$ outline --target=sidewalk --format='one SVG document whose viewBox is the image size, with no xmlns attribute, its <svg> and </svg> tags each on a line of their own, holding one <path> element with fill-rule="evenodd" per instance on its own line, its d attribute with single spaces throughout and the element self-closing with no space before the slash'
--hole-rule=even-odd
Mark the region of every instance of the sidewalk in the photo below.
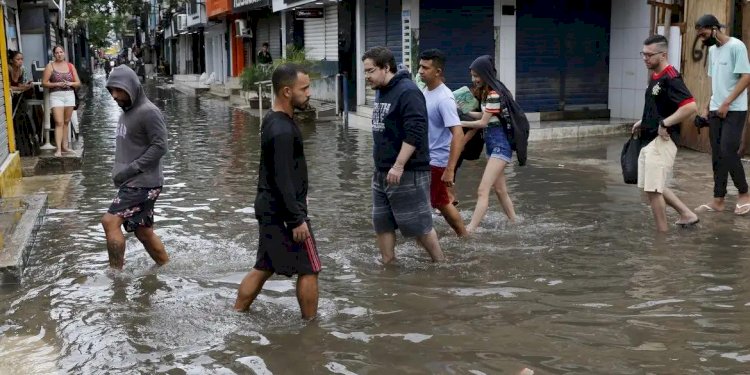
<svg viewBox="0 0 750 375">
<path fill-rule="evenodd" d="M 210 86 L 204 84 L 199 81 L 200 75 L 173 75 L 173 88 L 189 96 L 197 96 L 210 90 Z"/>
<path fill-rule="evenodd" d="M 0 201 L 0 284 L 19 283 L 36 239 L 37 233 L 44 220 L 48 202 L 57 208 L 67 200 L 71 177 L 70 172 L 81 169 L 84 151 L 83 137 L 79 136 L 78 140 L 71 142 L 71 153 L 58 157 L 54 156 L 54 150 L 42 150 L 39 155 L 19 157 L 23 177 L 4 184 Z M 85 98 L 81 98 L 80 112 L 85 108 Z M 88 125 L 79 122 L 79 135 L 82 127 Z M 50 132 L 50 138 L 54 137 L 54 133 Z M 87 90 L 81 90 L 83 94 Z"/>
<path fill-rule="evenodd" d="M 538 121 L 530 122 L 530 131 L 529 142 L 591 137 L 596 136 L 620 134 L 627 134 L 635 120 L 623 119 L 593 119 L 589 120 Z M 371 107 L 360 106 L 358 112 L 350 112 L 349 117 L 349 127 L 368 131 L 371 130 L 371 111 Z"/>
</svg>

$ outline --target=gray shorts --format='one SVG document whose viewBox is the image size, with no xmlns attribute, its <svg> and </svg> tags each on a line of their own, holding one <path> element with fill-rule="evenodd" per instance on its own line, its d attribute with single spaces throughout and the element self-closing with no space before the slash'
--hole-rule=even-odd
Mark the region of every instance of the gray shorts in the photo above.
<svg viewBox="0 0 750 375">
<path fill-rule="evenodd" d="M 404 236 L 409 237 L 421 236 L 430 232 L 433 228 L 432 213 L 430 202 L 430 171 L 404 171 L 399 185 L 389 186 L 386 181 L 387 172 L 375 171 L 372 181 L 373 211 L 372 210 L 373 226 L 376 233 L 392 232 L 399 229 Z"/>
</svg>

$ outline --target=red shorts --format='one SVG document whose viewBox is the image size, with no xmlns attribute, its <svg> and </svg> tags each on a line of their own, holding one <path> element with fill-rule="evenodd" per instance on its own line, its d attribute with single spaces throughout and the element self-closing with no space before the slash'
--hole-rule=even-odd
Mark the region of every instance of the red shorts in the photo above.
<svg viewBox="0 0 750 375">
<path fill-rule="evenodd" d="M 452 203 L 449 195 L 447 186 L 445 184 L 441 179 L 443 174 L 446 169 L 445 167 L 430 166 L 431 172 L 430 194 L 431 204 L 433 208 L 439 208 Z"/>
</svg>

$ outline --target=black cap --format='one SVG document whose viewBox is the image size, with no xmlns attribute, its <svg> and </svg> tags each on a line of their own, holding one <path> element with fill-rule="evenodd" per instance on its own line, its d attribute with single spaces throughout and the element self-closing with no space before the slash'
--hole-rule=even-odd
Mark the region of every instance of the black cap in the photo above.
<svg viewBox="0 0 750 375">
<path fill-rule="evenodd" d="M 695 26 L 697 28 L 705 28 L 716 27 L 720 28 L 724 27 L 714 15 L 710 14 L 705 14 L 697 19 Z"/>
</svg>

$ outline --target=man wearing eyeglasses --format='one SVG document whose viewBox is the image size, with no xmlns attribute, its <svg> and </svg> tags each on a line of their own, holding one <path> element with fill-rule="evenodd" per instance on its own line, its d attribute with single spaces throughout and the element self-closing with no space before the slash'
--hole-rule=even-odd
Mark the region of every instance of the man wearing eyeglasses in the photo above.
<svg viewBox="0 0 750 375">
<path fill-rule="evenodd" d="M 397 71 L 394 55 L 386 47 L 372 47 L 362 57 L 365 79 L 377 93 L 372 118 L 374 172 L 372 182 L 372 220 L 383 265 L 395 261 L 396 228 L 406 237 L 416 237 L 417 242 L 426 250 L 434 262 L 444 261 L 445 257 L 440 247 L 437 234 L 433 227 L 432 214 L 430 203 L 430 158 L 428 136 L 428 114 L 424 96 L 412 80 L 408 71 Z"/>
<path fill-rule="evenodd" d="M 698 223 L 698 216 L 687 207 L 667 186 L 675 159 L 677 150 L 674 140 L 678 138 L 680 124 L 685 120 L 695 116 L 697 109 L 694 98 L 687 88 L 679 72 L 668 62 L 667 55 L 668 41 L 663 35 L 655 35 L 646 39 L 640 54 L 647 68 L 652 72 L 646 92 L 642 119 L 634 125 L 633 132 L 640 132 L 641 144 L 646 146 L 641 150 L 638 168 L 638 186 L 647 193 L 658 231 L 665 233 L 668 229 L 666 210 L 666 204 L 678 211 L 680 218 L 675 224 L 684 228 Z"/>
<path fill-rule="evenodd" d="M 745 128 L 748 106 L 747 88 L 750 83 L 750 63 L 748 59 L 747 49 L 742 41 L 724 34 L 721 30 L 723 26 L 714 15 L 706 14 L 697 19 L 695 26 L 698 36 L 709 49 L 707 65 L 708 75 L 711 80 L 711 97 L 707 106 L 702 108 L 701 116 L 708 117 L 714 179 L 714 200 L 695 209 L 700 212 L 716 212 L 724 210 L 728 179 L 730 175 L 739 193 L 734 213 L 738 215 L 750 214 L 750 196 L 748 192 L 748 185 L 741 159 L 745 151 Z"/>
</svg>

